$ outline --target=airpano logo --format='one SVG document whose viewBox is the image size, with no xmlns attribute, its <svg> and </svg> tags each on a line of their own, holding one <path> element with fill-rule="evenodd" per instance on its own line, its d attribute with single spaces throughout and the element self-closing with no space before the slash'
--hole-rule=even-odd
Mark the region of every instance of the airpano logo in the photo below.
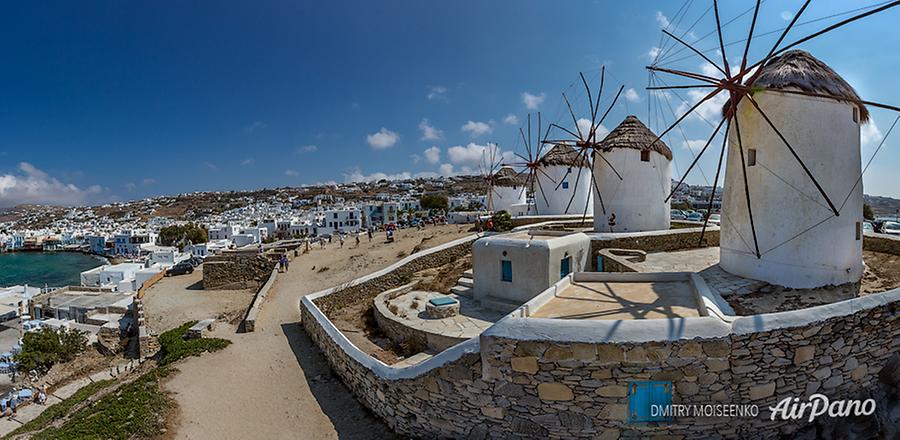
<svg viewBox="0 0 900 440">
<path fill-rule="evenodd" d="M 774 421 L 779 418 L 783 420 L 796 420 L 807 418 L 807 422 L 812 422 L 818 417 L 826 415 L 833 418 L 855 416 L 867 416 L 875 413 L 876 405 L 875 399 L 855 400 L 838 400 L 830 401 L 827 396 L 820 394 L 812 394 L 807 402 L 801 402 L 798 397 L 782 399 L 775 407 L 768 407 L 771 412 L 770 420 Z"/>
</svg>

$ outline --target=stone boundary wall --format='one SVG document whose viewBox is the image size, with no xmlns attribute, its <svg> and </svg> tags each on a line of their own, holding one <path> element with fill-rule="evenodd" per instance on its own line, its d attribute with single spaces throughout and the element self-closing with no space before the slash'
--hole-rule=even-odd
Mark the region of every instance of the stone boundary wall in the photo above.
<svg viewBox="0 0 900 440">
<path fill-rule="evenodd" d="M 793 433 L 803 425 L 798 422 L 770 421 L 768 408 L 784 397 L 805 397 L 821 391 L 832 399 L 856 398 L 874 385 L 878 373 L 900 346 L 900 289 L 802 310 L 722 319 L 715 317 L 621 321 L 589 321 L 524 318 L 509 315 L 484 332 L 479 339 L 467 340 L 421 363 L 393 369 L 358 349 L 329 321 L 318 305 L 339 289 L 333 288 L 301 299 L 302 325 L 337 373 L 358 399 L 400 434 L 414 437 L 489 438 L 629 438 L 653 436 L 776 438 Z M 761 411 L 757 418 L 708 418 L 662 424 L 628 424 L 627 385 L 631 380 L 669 380 L 675 384 L 675 403 L 755 403 Z M 382 277 L 409 263 L 405 261 L 352 283 L 359 284 Z"/>
<path fill-rule="evenodd" d="M 278 273 L 278 269 L 276 266 L 271 272 L 266 282 L 262 285 L 254 296 L 254 297 L 242 323 L 242 328 L 243 332 L 253 332 L 255 329 L 255 321 L 268 293 L 274 284 Z"/>
<path fill-rule="evenodd" d="M 866 251 L 881 252 L 896 255 L 900 255 L 900 237 L 885 234 L 869 233 L 864 234 L 863 249 Z"/>
</svg>

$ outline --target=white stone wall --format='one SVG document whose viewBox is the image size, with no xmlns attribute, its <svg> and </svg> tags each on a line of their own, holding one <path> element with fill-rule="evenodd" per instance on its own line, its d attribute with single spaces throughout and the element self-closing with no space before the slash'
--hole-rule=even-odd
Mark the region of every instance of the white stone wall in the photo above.
<svg viewBox="0 0 900 440">
<path fill-rule="evenodd" d="M 859 125 L 854 119 L 853 106 L 841 102 L 765 91 L 755 93 L 754 98 L 790 143 L 840 211 L 840 217 L 834 217 L 825 200 L 779 137 L 747 100 L 741 102 L 737 113 L 746 161 L 751 148 L 756 150 L 756 165 L 746 167 L 753 216 L 762 259 L 756 258 L 746 201 L 744 180 L 735 127 L 731 126 L 725 176 L 721 233 L 721 268 L 734 274 L 788 287 L 808 288 L 859 281 L 863 273 L 862 242 L 856 235 L 856 223 L 862 221 L 863 190 L 861 182 L 853 188 L 861 172 Z"/>
<path fill-rule="evenodd" d="M 594 230 L 598 232 L 634 232 L 670 229 L 670 205 L 665 200 L 671 189 L 671 163 L 666 157 L 654 151 L 650 151 L 650 161 L 642 162 L 640 149 L 620 148 L 601 154 L 615 169 L 622 178 L 603 160 L 597 157 L 593 164 L 598 188 L 603 200 L 602 207 L 595 189 L 593 210 L 594 216 Z M 615 214 L 615 226 L 609 227 L 609 217 Z"/>
</svg>

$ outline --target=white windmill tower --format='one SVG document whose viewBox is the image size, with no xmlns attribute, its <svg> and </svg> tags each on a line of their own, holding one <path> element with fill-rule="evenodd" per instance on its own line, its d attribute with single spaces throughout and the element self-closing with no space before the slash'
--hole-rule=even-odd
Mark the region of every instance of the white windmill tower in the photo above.
<svg viewBox="0 0 900 440">
<path fill-rule="evenodd" d="M 661 140 L 656 142 L 656 136 L 635 116 L 628 116 L 600 142 L 594 153 L 605 160 L 593 160 L 593 171 L 597 184 L 595 188 L 595 200 L 603 200 L 603 206 L 599 203 L 594 204 L 594 230 L 598 232 L 632 232 L 670 229 L 670 205 L 663 202 L 671 190 L 671 168 L 672 152 Z"/>
</svg>

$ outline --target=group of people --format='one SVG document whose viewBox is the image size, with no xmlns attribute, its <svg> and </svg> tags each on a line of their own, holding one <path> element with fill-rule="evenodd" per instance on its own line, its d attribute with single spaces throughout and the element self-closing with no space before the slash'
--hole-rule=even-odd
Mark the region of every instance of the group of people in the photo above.
<svg viewBox="0 0 900 440">
<path fill-rule="evenodd" d="M 280 272 L 287 272 L 289 269 L 289 263 L 290 265 L 289 259 L 288 259 L 286 254 L 284 254 L 279 258 L 278 263 Z"/>
</svg>

